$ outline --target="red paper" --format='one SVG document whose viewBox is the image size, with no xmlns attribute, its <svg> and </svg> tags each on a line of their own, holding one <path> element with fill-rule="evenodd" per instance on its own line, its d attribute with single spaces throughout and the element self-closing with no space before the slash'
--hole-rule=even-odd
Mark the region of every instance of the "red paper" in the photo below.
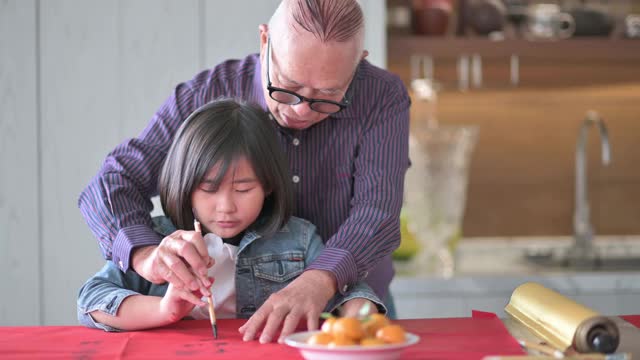
<svg viewBox="0 0 640 360">
<path fill-rule="evenodd" d="M 406 320 L 398 321 L 407 331 L 417 334 L 422 338 L 419 345 L 405 349 L 403 359 L 466 359 L 480 359 L 488 355 L 521 355 L 525 353 L 500 320 L 494 313 L 490 313 L 478 311 L 472 311 L 472 318 L 450 318 L 419 320 Z"/>
<path fill-rule="evenodd" d="M 619 316 L 623 319 L 632 324 L 638 328 L 640 328 L 640 315 L 622 315 L 624 316 Z"/>
<path fill-rule="evenodd" d="M 213 339 L 209 322 L 205 320 L 181 322 L 165 328 L 135 332 L 109 333 L 77 326 L 21 327 L 0 327 L 0 359 L 137 359 L 141 358 L 158 359 L 244 359 L 249 360 L 302 359 L 297 349 L 275 343 L 262 345 L 256 341 L 243 342 L 237 330 L 245 320 L 218 320 L 219 340 Z M 395 321 L 409 331 L 422 337 L 419 343 L 405 350 L 401 359 L 480 359 L 486 355 L 502 355 L 525 354 L 500 321 L 493 313 L 474 313 L 472 318 L 403 320 Z"/>
<path fill-rule="evenodd" d="M 197 321 L 183 321 L 169 327 L 151 330 L 133 332 L 109 333 L 99 330 L 80 327 L 26 327 L 0 328 L 0 359 L 37 359 L 41 358 L 56 359 L 136 359 L 140 358 L 161 359 L 238 359 L 257 360 L 286 358 L 291 359 L 302 359 L 297 350 L 277 343 L 261 345 L 257 341 L 243 342 L 237 329 L 243 324 L 244 320 L 218 320 L 218 340 L 214 340 L 210 324 L 207 320 Z"/>
</svg>

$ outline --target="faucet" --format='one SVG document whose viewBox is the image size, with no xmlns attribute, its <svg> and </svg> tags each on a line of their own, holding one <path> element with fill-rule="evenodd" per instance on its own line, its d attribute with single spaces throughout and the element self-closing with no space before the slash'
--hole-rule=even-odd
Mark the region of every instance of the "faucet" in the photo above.
<svg viewBox="0 0 640 360">
<path fill-rule="evenodd" d="M 594 232 L 590 220 L 590 212 L 588 200 L 587 183 L 587 172 L 586 149 L 587 137 L 589 129 L 592 125 L 597 125 L 599 130 L 601 141 L 602 164 L 607 165 L 611 162 L 610 146 L 607 128 L 603 119 L 594 111 L 592 110 L 587 112 L 586 116 L 580 128 L 579 134 L 576 146 L 576 151 L 575 164 L 576 168 L 575 179 L 575 197 L 574 222 L 574 244 L 567 254 L 568 265 L 574 267 L 597 267 L 599 262 L 599 258 L 593 246 L 593 240 Z"/>
</svg>

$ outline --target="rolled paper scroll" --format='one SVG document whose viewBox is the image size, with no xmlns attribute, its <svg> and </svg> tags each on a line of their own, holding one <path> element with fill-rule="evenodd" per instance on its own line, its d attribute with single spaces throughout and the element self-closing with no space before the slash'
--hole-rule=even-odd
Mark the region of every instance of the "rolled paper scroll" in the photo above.
<svg viewBox="0 0 640 360">
<path fill-rule="evenodd" d="M 554 291 L 536 283 L 528 282 L 517 287 L 512 294 L 510 301 L 504 310 L 518 322 L 541 339 L 560 351 L 565 352 L 571 348 L 581 353 L 612 353 L 617 349 L 620 340 L 619 331 L 615 323 L 610 319 Z"/>
</svg>

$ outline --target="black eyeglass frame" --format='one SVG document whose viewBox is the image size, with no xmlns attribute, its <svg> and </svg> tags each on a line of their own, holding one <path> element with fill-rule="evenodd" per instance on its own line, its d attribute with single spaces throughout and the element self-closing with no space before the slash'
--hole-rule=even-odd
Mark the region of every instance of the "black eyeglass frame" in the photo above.
<svg viewBox="0 0 640 360">
<path fill-rule="evenodd" d="M 308 102 L 311 109 L 317 112 L 327 114 L 335 114 L 345 109 L 350 103 L 351 83 L 349 86 L 341 103 L 340 102 L 324 99 L 318 99 L 308 98 L 289 90 L 272 86 L 269 73 L 271 52 L 270 47 L 270 36 L 267 43 L 266 75 L 267 77 L 267 90 L 269 91 L 269 95 L 273 100 L 286 105 L 298 105 L 304 101 Z M 296 102 L 284 102 L 274 98 L 273 93 L 275 92 L 282 92 L 291 95 L 299 100 Z M 314 108 L 314 104 L 322 103 L 335 105 L 339 107 L 339 111 L 331 112 L 320 111 Z"/>
</svg>

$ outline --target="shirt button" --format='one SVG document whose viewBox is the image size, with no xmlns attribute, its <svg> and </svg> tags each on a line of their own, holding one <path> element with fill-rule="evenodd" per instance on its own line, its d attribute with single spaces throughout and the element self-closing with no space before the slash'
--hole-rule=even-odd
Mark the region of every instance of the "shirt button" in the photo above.
<svg viewBox="0 0 640 360">
<path fill-rule="evenodd" d="M 342 289 L 344 291 L 342 292 L 347 292 L 348 290 L 348 285 L 344 285 Z"/>
<path fill-rule="evenodd" d="M 301 141 L 297 138 L 294 138 L 292 141 L 293 145 L 295 146 L 299 146 L 300 142 Z"/>
<path fill-rule="evenodd" d="M 123 271 L 124 269 L 124 268 L 122 260 L 121 260 L 119 262 L 118 260 L 118 265 Z"/>
<path fill-rule="evenodd" d="M 295 174 L 292 178 L 292 181 L 295 183 L 299 183 L 300 179 L 300 177 L 296 175 Z"/>
</svg>

